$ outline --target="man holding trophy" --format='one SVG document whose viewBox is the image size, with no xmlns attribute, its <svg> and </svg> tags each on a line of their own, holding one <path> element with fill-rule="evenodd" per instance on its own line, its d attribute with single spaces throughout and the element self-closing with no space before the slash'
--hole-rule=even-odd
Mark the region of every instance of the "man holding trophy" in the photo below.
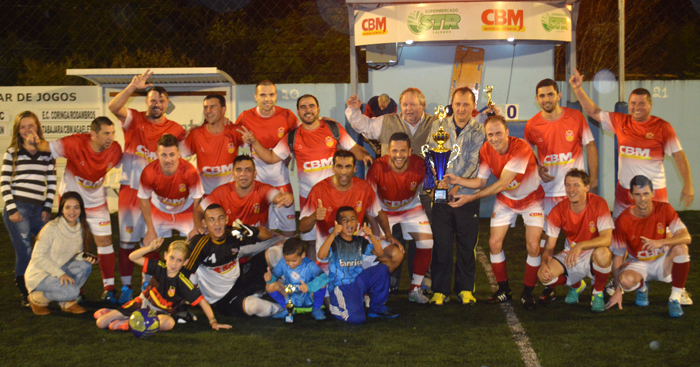
<svg viewBox="0 0 700 367">
<path fill-rule="evenodd" d="M 430 304 L 441 305 L 449 300 L 452 268 L 453 242 L 457 244 L 457 260 L 455 266 L 455 292 L 463 305 L 477 302 L 473 295 L 476 269 L 475 248 L 478 239 L 479 213 L 479 200 L 473 200 L 468 203 L 463 200 L 455 201 L 456 196 L 475 194 L 474 188 L 461 187 L 442 178 L 447 173 L 456 178 L 475 179 L 479 165 L 479 151 L 485 140 L 484 127 L 471 118 L 475 103 L 475 94 L 467 87 L 461 87 L 453 92 L 452 100 L 454 112 L 453 116 L 444 119 L 444 109 L 439 122 L 434 122 L 431 131 L 432 139 L 423 147 L 424 154 L 429 154 L 431 165 L 438 181 L 437 195 L 434 200 L 431 225 L 434 237 L 433 257 L 431 266 L 433 295 Z M 441 154 L 440 150 L 448 150 Z"/>
</svg>

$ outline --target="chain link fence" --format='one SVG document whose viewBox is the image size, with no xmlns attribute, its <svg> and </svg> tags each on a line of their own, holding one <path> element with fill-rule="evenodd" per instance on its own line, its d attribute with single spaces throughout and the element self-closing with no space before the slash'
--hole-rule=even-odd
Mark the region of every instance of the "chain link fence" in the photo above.
<svg viewBox="0 0 700 367">
<path fill-rule="evenodd" d="M 266 78 L 279 83 L 336 83 L 349 82 L 349 38 L 347 6 L 343 0 L 158 0 L 143 1 L 129 0 L 105 1 L 83 0 L 25 0 L 21 1 L 4 1 L 0 6 L 0 84 L 5 85 L 44 85 L 85 84 L 83 80 L 65 75 L 66 68 L 189 67 L 214 66 L 229 73 L 237 83 L 250 84 Z"/>
</svg>

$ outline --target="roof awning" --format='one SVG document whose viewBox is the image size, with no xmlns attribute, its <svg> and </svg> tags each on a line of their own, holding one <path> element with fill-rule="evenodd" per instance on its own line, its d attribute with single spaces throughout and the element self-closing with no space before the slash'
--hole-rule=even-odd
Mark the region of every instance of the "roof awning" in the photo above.
<svg viewBox="0 0 700 367">
<path fill-rule="evenodd" d="M 408 4 L 431 3 L 439 3 L 456 2 L 457 0 L 346 0 L 346 4 L 371 4 L 375 5 L 386 4 Z M 509 2 L 536 2 L 541 3 L 560 4 L 571 5 L 578 0 L 509 0 Z M 488 2 L 483 0 L 458 0 L 460 2 Z"/>
<path fill-rule="evenodd" d="M 214 67 L 184 67 L 180 68 L 150 68 L 154 74 L 149 80 L 152 84 L 175 86 L 194 86 L 198 85 L 217 86 L 231 86 L 236 84 L 232 77 L 225 72 Z M 99 69 L 66 69 L 66 75 L 76 76 L 81 77 L 99 86 L 106 87 L 124 87 L 129 84 L 135 75 L 139 75 L 145 72 L 148 68 L 101 68 Z"/>
</svg>

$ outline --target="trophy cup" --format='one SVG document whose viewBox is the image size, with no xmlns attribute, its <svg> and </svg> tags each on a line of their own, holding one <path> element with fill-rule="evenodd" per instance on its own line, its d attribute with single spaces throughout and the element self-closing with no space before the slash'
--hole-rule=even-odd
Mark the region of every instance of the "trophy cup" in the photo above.
<svg viewBox="0 0 700 367">
<path fill-rule="evenodd" d="M 429 190 L 435 186 L 435 178 L 438 182 L 442 180 L 447 169 L 450 165 L 460 154 L 460 148 L 457 144 L 453 145 L 452 150 L 448 149 L 444 145 L 449 139 L 449 135 L 443 128 L 442 123 L 446 113 L 444 106 L 441 105 L 435 109 L 435 115 L 438 117 L 440 126 L 437 132 L 432 135 L 433 140 L 438 144 L 437 147 L 430 149 L 428 144 L 421 146 L 421 152 L 426 160 L 426 178 L 424 182 L 424 189 Z M 434 203 L 447 203 L 447 189 L 435 189 Z M 435 173 L 435 177 L 434 179 L 430 168 L 434 169 Z M 454 155 L 450 160 L 450 156 L 454 150 Z"/>
<path fill-rule="evenodd" d="M 495 104 L 492 99 L 492 96 L 493 86 L 485 86 L 484 91 L 487 95 L 488 99 L 487 103 L 487 107 L 491 107 L 495 105 Z M 493 116 L 497 114 L 493 111 L 490 111 L 486 113 L 489 116 Z"/>
<path fill-rule="evenodd" d="M 288 300 L 286 305 L 287 313 L 288 313 L 286 317 L 285 316 L 285 321 L 288 323 L 293 323 L 294 304 L 292 303 L 291 294 L 298 290 L 298 286 L 290 284 L 285 286 L 285 291 Z"/>
</svg>

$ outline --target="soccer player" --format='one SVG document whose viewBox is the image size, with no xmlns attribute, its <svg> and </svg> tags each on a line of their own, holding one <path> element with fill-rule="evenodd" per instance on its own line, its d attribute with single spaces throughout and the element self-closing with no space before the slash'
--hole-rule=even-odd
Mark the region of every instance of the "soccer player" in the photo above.
<svg viewBox="0 0 700 367">
<path fill-rule="evenodd" d="M 161 86 L 154 87 L 146 81 L 154 74 L 148 70 L 142 74 L 135 76 L 127 87 L 115 96 L 109 104 L 109 109 L 119 120 L 124 132 L 125 145 L 119 194 L 119 206 L 118 215 L 120 230 L 119 271 L 123 287 L 118 303 L 123 304 L 132 299 L 131 279 L 133 272 L 133 264 L 129 259 L 129 255 L 134 249 L 137 243 L 142 240 L 145 234 L 146 224 L 142 216 L 138 193 L 141 174 L 147 164 L 156 160 L 157 141 L 165 134 L 174 135 L 178 141 L 184 140 L 187 132 L 176 122 L 170 120 L 165 116 L 169 101 L 168 92 Z M 145 99 L 147 111 L 138 111 L 124 107 L 135 90 L 142 90 L 150 87 Z M 111 288 L 104 298 L 111 303 L 116 303 L 113 286 L 114 269 L 112 264 L 108 274 L 111 282 Z M 110 246 L 104 256 L 109 256 L 110 264 L 114 263 L 113 250 Z M 147 283 L 149 276 L 144 274 L 142 282 Z"/>
<path fill-rule="evenodd" d="M 475 288 L 476 265 L 475 250 L 478 238 L 480 200 L 452 206 L 447 203 L 433 203 L 432 229 L 435 239 L 431 266 L 433 295 L 430 304 L 441 305 L 449 300 L 452 277 L 453 248 L 456 243 L 457 255 L 454 274 L 455 278 L 454 291 L 462 304 L 472 304 L 476 302 L 473 292 Z M 478 171 L 480 151 L 485 141 L 484 127 L 476 121 L 472 114 L 475 103 L 475 97 L 470 87 L 463 87 L 455 90 L 452 97 L 454 114 L 443 121 L 443 128 L 450 135 L 446 145 L 450 150 L 456 143 L 460 148 L 460 152 L 446 172 L 462 178 L 475 178 Z M 476 193 L 474 189 L 452 184 L 449 188 L 449 195 Z M 431 133 L 437 132 L 440 124 L 434 122 Z M 437 142 L 429 141 L 430 147 L 435 149 Z"/>
<path fill-rule="evenodd" d="M 340 150 L 333 155 L 333 169 L 334 175 L 323 180 L 312 188 L 301 212 L 300 229 L 302 233 L 310 231 L 316 226 L 316 242 L 322 244 L 333 230 L 335 214 L 340 207 L 347 206 L 354 208 L 359 224 L 363 221 L 366 213 L 375 219 L 386 236 L 386 244 L 382 256 L 378 256 L 378 260 L 387 265 L 393 272 L 403 259 L 403 248 L 399 242 L 392 237 L 388 219 L 386 213 L 382 210 L 376 195 L 370 184 L 365 181 L 354 176 L 356 159 L 352 152 Z"/>
<path fill-rule="evenodd" d="M 246 155 L 241 155 L 236 157 L 233 163 L 233 181 L 218 187 L 208 196 L 201 201 L 200 205 L 196 208 L 193 216 L 195 225 L 199 233 L 204 233 L 204 226 L 202 221 L 205 209 L 212 204 L 218 204 L 223 207 L 229 219 L 227 225 L 232 226 L 235 219 L 240 219 L 243 224 L 250 226 L 267 226 L 268 214 L 268 207 L 287 206 L 293 206 L 293 197 L 290 191 L 281 192 L 269 185 L 255 180 L 257 172 L 253 158 Z"/>
<path fill-rule="evenodd" d="M 492 216 L 489 243 L 492 268 L 499 288 L 486 302 L 492 304 L 510 301 L 512 297 L 508 281 L 503 242 L 509 226 L 513 225 L 518 215 L 523 217 L 526 230 L 526 245 L 528 254 L 521 302 L 526 309 L 535 309 L 533 292 L 537 282 L 537 274 L 540 263 L 540 250 L 539 241 L 544 221 L 542 200 L 544 192 L 540 184 L 536 160 L 529 145 L 521 139 L 510 136 L 505 119 L 500 116 L 490 116 L 485 122 L 484 127 L 488 144 L 483 145 L 480 152 L 480 164 L 477 178 L 463 178 L 447 173 L 441 185 L 448 184 L 482 189 L 471 195 L 456 194 L 448 205 L 456 207 L 484 197 L 497 194 Z M 498 180 L 487 187 L 487 181 L 492 173 Z"/>
<path fill-rule="evenodd" d="M 169 133 L 161 137 L 158 142 L 157 154 L 158 160 L 147 165 L 141 175 L 138 197 L 140 201 L 141 209 L 147 227 L 144 239 L 145 243 L 149 243 L 154 239 L 160 237 L 172 237 L 172 230 L 178 230 L 180 234 L 189 238 L 195 234 L 193 220 L 193 210 L 198 206 L 203 194 L 203 188 L 197 171 L 192 164 L 181 158 L 177 138 Z"/>
<path fill-rule="evenodd" d="M 542 262 L 538 274 L 540 282 L 553 289 L 557 285 L 572 285 L 588 277 L 595 278 L 592 300 L 592 311 L 601 312 L 605 310 L 604 291 L 611 266 L 612 254 L 609 249 L 612 239 L 613 223 L 606 201 L 600 197 L 589 192 L 591 184 L 589 176 L 582 170 L 573 167 L 565 176 L 565 190 L 567 196 L 552 209 L 546 223 L 548 239 L 542 254 Z M 570 304 L 578 302 L 580 293 L 585 287 L 585 283 L 580 286 L 570 289 L 565 301 Z M 565 250 L 553 256 L 554 250 L 561 229 L 566 234 Z"/>
<path fill-rule="evenodd" d="M 582 113 L 577 110 L 559 106 L 561 94 L 555 81 L 551 79 L 543 79 L 536 85 L 536 100 L 542 110 L 526 123 L 524 133 L 524 140 L 536 151 L 538 160 L 538 169 L 545 195 L 543 202 L 545 219 L 554 206 L 566 198 L 564 178 L 567 172 L 573 168 L 583 170 L 585 165 L 583 153 L 584 146 L 588 157 L 588 165 L 590 181 L 590 192 L 597 193 L 598 158 L 596 145 L 587 122 Z M 553 289 L 547 286 L 538 301 L 544 304 L 550 303 L 553 299 Z M 544 248 L 546 237 L 541 240 L 540 246 Z M 579 288 L 581 284 L 574 284 L 574 288 Z"/>
<path fill-rule="evenodd" d="M 197 167 L 201 180 L 205 195 L 209 195 L 217 187 L 232 181 L 233 175 L 233 161 L 238 155 L 238 147 L 243 145 L 241 136 L 225 117 L 226 109 L 225 98 L 217 94 L 210 94 L 205 97 L 203 104 L 203 111 L 206 121 L 201 125 L 190 130 L 185 140 L 179 143 L 183 159 L 196 154 Z"/>
<path fill-rule="evenodd" d="M 297 112 L 302 124 L 285 135 L 272 150 L 265 148 L 252 132 L 243 126 L 241 132 L 245 141 L 250 144 L 252 148 L 259 158 L 268 164 L 274 164 L 287 159 L 293 153 L 299 168 L 298 175 L 300 207 L 304 207 L 310 190 L 317 183 L 333 174 L 331 167 L 333 154 L 339 149 L 349 150 L 369 165 L 372 160 L 365 149 L 357 145 L 354 141 L 340 125 L 335 122 L 327 122 L 319 118 L 320 110 L 316 97 L 306 94 L 297 99 Z M 309 243 L 309 255 L 315 260 L 316 251 L 315 242 L 316 236 L 313 230 L 303 231 L 301 238 Z M 289 141 L 293 139 L 293 145 L 291 151 Z M 329 124 L 333 125 L 337 131 L 332 130 Z M 290 139 L 290 134 L 294 134 L 294 138 Z"/>
<path fill-rule="evenodd" d="M 388 300 L 389 290 L 389 280 L 390 272 L 386 264 L 380 264 L 363 269 L 363 256 L 375 255 L 379 258 L 383 257 L 383 248 L 365 222 L 362 231 L 368 234 L 370 241 L 363 236 L 354 235 L 359 223 L 357 214 L 353 208 L 348 206 L 343 206 L 338 209 L 335 215 L 335 223 L 333 230 L 320 247 L 318 256 L 321 260 L 328 258 L 330 279 L 328 287 L 330 295 L 330 311 L 337 319 L 353 324 L 363 324 L 367 317 L 376 318 L 394 318 L 398 316 L 383 304 Z M 369 310 L 366 316 L 363 301 L 364 295 L 368 295 L 370 299 Z"/>
<path fill-rule="evenodd" d="M 694 191 L 691 173 L 687 158 L 671 124 L 657 117 L 651 115 L 652 103 L 651 96 L 647 89 L 639 88 L 631 92 L 628 103 L 631 114 L 603 111 L 588 97 L 581 87 L 583 78 L 575 68 L 574 73 L 570 79 L 570 83 L 583 108 L 587 115 L 600 123 L 603 129 L 613 132 L 617 136 L 619 148 L 618 169 L 618 179 L 615 196 L 615 202 L 613 217 L 619 216 L 622 211 L 633 204 L 627 184 L 634 176 L 642 174 L 650 178 L 655 188 L 655 196 L 654 200 L 668 202 L 665 173 L 663 165 L 664 155 L 672 155 L 684 183 L 679 200 L 689 207 L 694 198 Z"/>
<path fill-rule="evenodd" d="M 420 291 L 421 283 L 430 264 L 433 242 L 433 237 L 429 222 L 418 196 L 422 182 L 425 176 L 425 164 L 423 159 L 411 153 L 411 142 L 409 137 L 406 133 L 398 132 L 391 136 L 389 146 L 389 154 L 377 159 L 367 172 L 367 180 L 377 194 L 382 209 L 387 215 L 390 228 L 397 224 L 401 225 L 404 235 L 404 239 L 416 241 L 417 250 L 413 265 L 413 273 L 408 297 L 410 301 L 425 304 L 430 300 Z"/>
<path fill-rule="evenodd" d="M 37 150 L 44 152 L 50 152 L 53 158 L 66 158 L 67 162 L 63 178 L 58 189 L 59 196 L 65 192 L 74 191 L 81 195 L 84 201 L 88 224 L 95 240 L 103 282 L 104 292 L 101 298 L 111 301 L 116 301 L 113 295 L 114 285 L 114 258 L 111 237 L 111 220 L 103 186 L 104 178 L 108 172 L 119 164 L 123 154 L 119 143 L 114 141 L 115 128 L 113 122 L 107 117 L 101 116 L 91 121 L 91 132 L 83 134 L 74 134 L 49 143 L 41 139 L 34 133 L 27 139 L 29 144 L 36 146 Z"/>
<path fill-rule="evenodd" d="M 288 132 L 300 124 L 292 110 L 276 106 L 277 96 L 275 84 L 268 80 L 263 80 L 256 85 L 254 98 L 257 103 L 257 107 L 244 111 L 237 117 L 236 128 L 244 127 L 253 133 L 263 148 L 269 150 L 274 148 Z M 288 168 L 286 162 L 280 161 L 269 165 L 258 156 L 257 151 L 253 149 L 252 153 L 257 171 L 256 180 L 272 186 L 279 191 L 292 193 L 292 187 L 290 181 Z M 273 207 L 269 212 L 269 228 L 281 230 L 282 234 L 287 237 L 293 237 L 296 232 L 296 217 L 294 206 Z"/>
<path fill-rule="evenodd" d="M 238 221 L 236 231 L 226 225 L 230 221 L 222 207 L 216 203 L 206 208 L 203 219 L 208 233 L 195 235 L 190 241 L 191 255 L 183 269 L 187 272 L 195 274 L 204 298 L 210 303 L 213 309 L 226 315 L 253 315 L 261 317 L 269 317 L 280 311 L 281 307 L 275 303 L 258 298 L 254 294 L 264 291 L 266 283 L 264 277 L 268 267 L 274 267 L 282 257 L 281 246 L 272 246 L 277 237 L 265 227 L 248 227 Z M 239 262 L 240 257 L 252 256 L 248 262 L 242 266 Z"/>
<path fill-rule="evenodd" d="M 670 204 L 654 200 L 655 194 L 652 180 L 642 175 L 636 175 L 630 182 L 630 195 L 635 205 L 624 210 L 616 220 L 612 248 L 614 254 L 612 271 L 615 291 L 605 308 L 609 308 L 617 305 L 622 310 L 622 290 L 629 292 L 637 289 L 635 303 L 642 307 L 648 306 L 648 281 L 655 280 L 673 284 L 668 304 L 670 317 L 679 317 L 683 315 L 680 302 L 682 294 L 688 274 L 690 262 L 688 246 L 691 242 L 691 235 Z M 673 235 L 667 236 L 667 227 Z M 627 261 L 623 263 L 626 252 L 628 256 Z"/>
</svg>

